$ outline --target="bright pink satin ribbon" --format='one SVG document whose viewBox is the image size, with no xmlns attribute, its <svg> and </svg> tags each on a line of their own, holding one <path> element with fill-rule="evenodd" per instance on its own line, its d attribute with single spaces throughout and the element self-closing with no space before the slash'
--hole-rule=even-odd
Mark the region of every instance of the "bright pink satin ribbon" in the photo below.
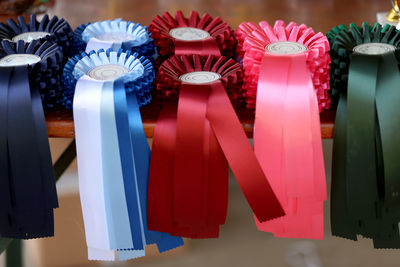
<svg viewBox="0 0 400 267">
<path fill-rule="evenodd" d="M 306 54 L 288 55 L 274 55 L 266 53 L 263 58 L 261 66 L 257 92 L 256 113 L 254 135 L 254 149 L 258 159 L 268 179 L 284 208 L 286 216 L 263 223 L 257 222 L 258 228 L 263 231 L 273 232 L 277 237 L 289 237 L 323 239 L 323 202 L 326 198 L 326 186 L 317 98 L 315 95 L 310 73 L 306 64 Z"/>
</svg>

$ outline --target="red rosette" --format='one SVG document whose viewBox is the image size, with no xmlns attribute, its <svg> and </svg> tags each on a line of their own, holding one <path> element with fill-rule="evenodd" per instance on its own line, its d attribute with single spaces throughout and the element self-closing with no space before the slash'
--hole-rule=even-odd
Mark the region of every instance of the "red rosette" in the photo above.
<svg viewBox="0 0 400 267">
<path fill-rule="evenodd" d="M 177 11 L 175 17 L 172 17 L 170 13 L 166 12 L 161 16 L 156 16 L 153 20 L 149 27 L 149 30 L 152 34 L 155 44 L 158 48 L 160 58 L 165 58 L 177 54 L 177 43 L 178 41 L 185 51 L 185 43 L 187 44 L 187 48 L 190 52 L 184 54 L 212 54 L 216 55 L 218 54 L 228 57 L 233 57 L 236 45 L 236 41 L 233 30 L 219 17 L 214 18 L 206 12 L 201 18 L 196 11 L 191 11 L 188 19 L 183 15 L 182 11 Z M 171 29 L 185 27 L 195 28 L 206 32 L 209 34 L 209 38 L 201 40 L 191 41 L 184 41 L 175 39 L 170 33 Z M 214 47 L 212 43 L 215 43 L 219 51 L 215 51 Z M 204 44 L 207 42 L 212 42 L 209 44 Z M 196 49 L 191 49 L 194 45 Z"/>
<path fill-rule="evenodd" d="M 243 59 L 243 67 L 245 75 L 243 86 L 243 94 L 249 109 L 255 109 L 255 105 L 260 68 L 262 59 L 265 52 L 265 47 L 273 42 L 282 41 L 287 41 L 290 39 L 307 47 L 307 64 L 310 70 L 315 92 L 318 99 L 319 109 L 320 113 L 329 108 L 331 100 L 329 92 L 329 72 L 330 66 L 329 43 L 326 37 L 321 33 L 315 33 L 312 28 L 308 28 L 305 24 L 298 25 L 294 22 L 290 22 L 287 26 L 282 20 L 277 20 L 272 28 L 267 22 L 263 21 L 258 24 L 251 22 L 244 22 L 239 25 L 235 33 L 238 42 L 236 54 Z"/>
<path fill-rule="evenodd" d="M 155 87 L 162 97 L 174 101 L 178 99 L 182 81 L 178 78 L 182 75 L 189 72 L 200 71 L 206 71 L 215 72 L 221 75 L 221 81 L 228 95 L 233 106 L 236 107 L 240 105 L 242 90 L 243 72 L 241 67 L 235 60 L 224 57 L 218 57 L 214 56 L 202 57 L 198 55 L 190 55 L 188 56 L 175 56 L 170 58 L 163 63 L 156 76 L 155 81 L 156 86 Z"/>
<path fill-rule="evenodd" d="M 280 204 L 268 183 L 242 128 L 229 98 L 236 100 L 242 82 L 243 74 L 240 66 L 235 60 L 219 56 L 184 55 L 186 56 L 172 56 L 161 65 L 155 81 L 157 90 L 167 98 L 178 100 L 178 106 L 172 102 L 167 103 L 161 112 L 155 128 L 150 168 L 148 196 L 148 226 L 150 230 L 167 232 L 172 235 L 195 238 L 212 238 L 218 236 L 220 225 L 224 224 L 227 210 L 228 188 L 228 162 L 251 207 L 259 220 L 264 221 L 279 217 L 284 214 Z"/>
</svg>

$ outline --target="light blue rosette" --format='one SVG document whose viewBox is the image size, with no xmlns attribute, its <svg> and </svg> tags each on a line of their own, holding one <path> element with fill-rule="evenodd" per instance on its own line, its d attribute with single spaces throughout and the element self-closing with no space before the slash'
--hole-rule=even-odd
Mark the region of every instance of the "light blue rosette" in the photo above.
<svg viewBox="0 0 400 267">
<path fill-rule="evenodd" d="M 154 77 L 154 71 L 150 61 L 135 53 L 102 49 L 96 52 L 82 53 L 72 59 L 65 65 L 63 79 L 65 87 L 73 99 L 73 108 L 77 150 L 79 182 L 89 259 L 100 260 L 124 260 L 144 256 L 145 245 L 156 243 L 161 252 L 183 245 L 182 238 L 147 230 L 147 194 L 150 151 L 143 128 L 139 107 L 148 103 Z"/>
<path fill-rule="evenodd" d="M 115 50 L 121 48 L 125 51 L 137 52 L 137 53 L 150 59 L 154 56 L 155 52 L 154 42 L 147 28 L 139 23 L 135 23 L 131 21 L 125 21 L 121 19 L 116 19 L 84 24 L 80 26 L 74 31 L 73 46 L 76 53 L 87 51 L 112 48 Z"/>
</svg>

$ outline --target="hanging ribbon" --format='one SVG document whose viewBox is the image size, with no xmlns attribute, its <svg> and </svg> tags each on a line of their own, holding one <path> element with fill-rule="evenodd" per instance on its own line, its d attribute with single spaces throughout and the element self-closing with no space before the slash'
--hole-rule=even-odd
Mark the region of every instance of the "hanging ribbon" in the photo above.
<svg viewBox="0 0 400 267">
<path fill-rule="evenodd" d="M 259 220 L 264 221 L 284 215 L 281 207 L 269 185 L 245 135 L 227 94 L 225 88 L 240 87 L 242 76 L 240 66 L 234 60 L 221 57 L 193 55 L 189 56 L 175 56 L 163 62 L 157 75 L 157 89 L 168 95 L 174 90 L 179 96 L 178 108 L 168 105 L 162 110 L 155 129 L 149 184 L 148 211 L 150 229 L 166 231 L 172 234 L 195 238 L 218 237 L 219 225 L 224 223 L 226 214 L 228 182 L 227 170 L 223 155 L 229 164 L 246 198 Z"/>
<path fill-rule="evenodd" d="M 399 183 L 397 177 L 399 170 L 395 155 L 400 148 L 400 142 L 395 134 L 398 130 L 400 117 L 396 115 L 398 111 L 397 104 L 400 98 L 400 94 L 396 88 L 400 82 L 400 75 L 398 71 L 398 62 L 396 54 L 400 43 L 399 32 L 392 26 L 387 25 L 383 27 L 378 23 L 372 26 L 364 22 L 361 28 L 352 23 L 348 28 L 343 25 L 333 28 L 328 34 L 332 48 L 332 65 L 331 80 L 332 86 L 339 97 L 339 102 L 335 125 L 334 148 L 332 180 L 332 231 L 334 235 L 350 239 L 357 240 L 357 234 L 373 239 L 375 248 L 400 248 L 400 238 L 398 224 L 400 217 L 398 202 Z"/>
<path fill-rule="evenodd" d="M 18 23 L 11 19 L 10 19 L 5 23 L 0 23 L 0 40 L 4 39 L 15 42 L 22 40 L 28 43 L 35 40 L 41 44 L 45 42 L 55 43 L 62 48 L 62 53 L 57 54 L 63 61 L 63 55 L 69 55 L 72 42 L 72 37 L 73 33 L 71 28 L 67 22 L 63 19 L 59 19 L 55 16 L 49 19 L 48 15 L 45 15 L 40 22 L 37 21 L 36 16 L 32 14 L 28 23 L 27 24 L 22 16 L 18 16 Z M 55 62 L 48 62 L 52 64 L 47 67 L 50 71 L 41 77 L 37 77 L 40 81 L 40 85 L 39 89 L 43 105 L 46 107 L 51 108 L 60 103 L 60 98 L 63 92 L 63 90 L 59 79 L 62 69 L 59 64 L 55 64 Z M 64 62 L 68 59 L 65 56 Z"/>
<path fill-rule="evenodd" d="M 36 40 L 26 44 L 20 40 L 16 44 L 3 40 L 0 49 L 0 68 L 2 72 L 0 87 L 1 96 L 0 105 L 0 122 L 2 126 L 0 136 L 1 167 L 0 172 L 1 191 L 0 220 L 0 236 L 11 238 L 26 239 L 52 236 L 54 232 L 53 209 L 58 207 L 54 176 L 42 103 L 40 96 L 39 89 L 45 90 L 47 83 L 41 84 L 41 77 L 50 73 L 54 75 L 58 72 L 52 72 L 52 67 L 61 65 L 61 52 L 56 44 L 46 42 L 39 44 Z M 58 79 L 54 76 L 50 79 Z"/>
<path fill-rule="evenodd" d="M 303 25 L 298 26 L 293 21 L 286 26 L 282 21 L 277 21 L 272 28 L 267 22 L 253 23 L 242 23 L 236 32 L 236 36 L 239 41 L 238 49 L 243 58 L 243 65 L 245 73 L 244 84 L 244 90 L 248 108 L 255 108 L 254 150 L 273 188 L 285 210 L 286 216 L 267 222 L 257 222 L 259 230 L 273 232 L 275 236 L 280 237 L 323 239 L 323 203 L 326 198 L 325 174 L 318 112 L 329 107 L 330 101 L 328 93 L 329 85 L 329 46 L 328 41 L 322 33 L 315 34 L 313 30 Z"/>
<path fill-rule="evenodd" d="M 150 90 L 154 76 L 154 71 L 151 62 L 135 53 L 107 50 L 100 49 L 97 53 L 93 51 L 88 54 L 84 53 L 71 59 L 65 67 L 63 79 L 69 90 L 74 90 L 74 116 L 77 144 L 78 168 L 80 184 L 80 191 L 88 249 L 89 259 L 106 260 L 124 260 L 139 257 L 145 255 L 144 249 L 147 244 L 157 243 L 161 252 L 183 245 L 182 239 L 163 233 L 156 233 L 147 230 L 146 206 L 148 173 L 150 157 L 150 151 L 142 125 L 139 107 L 148 103 Z M 94 191 L 93 186 L 98 187 Z"/>
<path fill-rule="evenodd" d="M 135 52 L 150 59 L 152 59 L 155 52 L 153 41 L 146 27 L 134 22 L 120 19 L 115 19 L 113 20 L 108 20 L 84 24 L 78 27 L 74 32 L 74 52 L 77 54 L 83 51 L 90 52 L 92 49 L 96 51 L 102 48 L 105 49 L 112 48 L 117 51 L 120 47 L 124 50 L 130 50 L 131 52 Z"/>
</svg>

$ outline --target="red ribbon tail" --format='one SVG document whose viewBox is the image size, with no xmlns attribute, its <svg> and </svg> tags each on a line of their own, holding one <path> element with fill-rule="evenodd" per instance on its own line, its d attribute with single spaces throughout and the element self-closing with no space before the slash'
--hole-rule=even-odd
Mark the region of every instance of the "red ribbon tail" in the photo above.
<svg viewBox="0 0 400 267">
<path fill-rule="evenodd" d="M 265 176 L 263 171 L 242 128 L 239 120 L 232 106 L 221 82 L 217 82 L 210 85 L 211 88 L 208 100 L 207 117 L 229 164 L 245 196 L 255 215 L 259 221 L 266 221 L 285 215 L 283 209 Z"/>
</svg>

